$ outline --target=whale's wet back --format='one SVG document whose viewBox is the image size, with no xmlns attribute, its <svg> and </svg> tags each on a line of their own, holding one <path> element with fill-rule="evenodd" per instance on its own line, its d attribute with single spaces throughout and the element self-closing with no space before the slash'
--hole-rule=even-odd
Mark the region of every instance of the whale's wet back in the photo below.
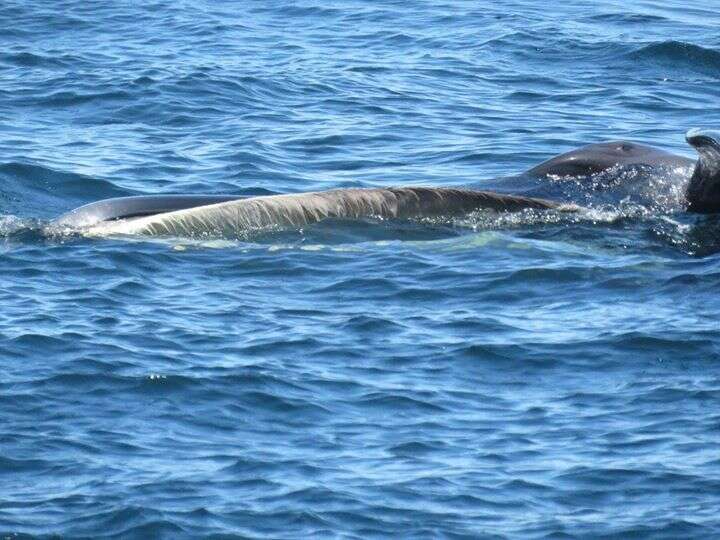
<svg viewBox="0 0 720 540">
<path fill-rule="evenodd" d="M 527 174 L 531 176 L 587 176 L 598 173 L 616 166 L 630 166 L 660 168 L 685 168 L 693 165 L 694 161 L 688 158 L 670 153 L 661 149 L 634 142 L 619 140 L 590 144 L 552 158 L 528 170 Z"/>
<path fill-rule="evenodd" d="M 316 192 L 254 197 L 245 200 L 237 196 L 150 195 L 108 199 L 84 205 L 53 220 L 53 226 L 81 228 L 94 235 L 119 233 L 194 237 L 199 236 L 243 236 L 267 229 L 296 229 L 329 219 L 409 219 L 422 220 L 466 216 L 477 211 L 512 212 L 534 209 L 578 212 L 582 200 L 568 203 L 523 195 L 522 189 L 511 192 L 513 182 L 502 178 L 500 191 L 439 187 L 393 187 L 378 189 L 339 189 Z M 552 158 L 514 178 L 536 179 L 536 190 L 551 191 L 551 179 L 563 178 L 593 191 L 599 186 L 618 201 L 649 179 L 656 180 L 645 187 L 652 207 L 659 211 L 669 211 L 665 191 L 669 190 L 676 195 L 670 199 L 683 211 L 710 213 L 720 210 L 720 198 L 714 193 L 720 153 L 715 139 L 710 135 L 692 129 L 686 138 L 701 154 L 698 162 L 651 147 L 625 141 L 614 141 L 588 145 Z"/>
<path fill-rule="evenodd" d="M 102 222 L 135 218 L 221 203 L 241 198 L 240 196 L 224 195 L 149 195 L 145 196 L 132 196 L 102 200 L 82 206 L 64 214 L 52 222 L 56 225 L 72 227 L 86 227 Z"/>
</svg>

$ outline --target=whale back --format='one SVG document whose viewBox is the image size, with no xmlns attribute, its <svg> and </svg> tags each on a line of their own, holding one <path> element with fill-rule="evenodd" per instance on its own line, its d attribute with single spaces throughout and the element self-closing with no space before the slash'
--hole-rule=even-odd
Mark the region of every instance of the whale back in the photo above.
<svg viewBox="0 0 720 540">
<path fill-rule="evenodd" d="M 539 177 L 548 176 L 585 176 L 597 173 L 618 165 L 622 166 L 681 167 L 686 167 L 694 163 L 691 159 L 673 154 L 651 146 L 620 140 L 591 144 L 554 157 L 528 170 L 526 174 Z"/>
<path fill-rule="evenodd" d="M 687 132 L 686 137 L 687 142 L 695 148 L 699 155 L 694 171 L 686 191 L 688 211 L 700 213 L 720 213 L 720 133 L 698 129 L 692 129 Z"/>
<path fill-rule="evenodd" d="M 106 221 L 126 219 L 153 215 L 185 209 L 214 204 L 238 199 L 238 196 L 226 195 L 154 195 L 152 196 L 132 196 L 107 199 L 91 203 L 75 209 L 61 216 L 54 221 L 54 225 L 74 227 L 84 227 L 94 225 Z"/>
<path fill-rule="evenodd" d="M 463 215 L 481 209 L 500 211 L 518 211 L 526 208 L 547 209 L 570 209 L 567 205 L 541 199 L 522 197 L 468 189 L 416 187 L 394 188 L 341 189 L 318 192 L 253 197 L 122 221 L 99 224 L 92 232 L 96 234 L 139 234 L 186 237 L 203 236 L 236 236 L 252 230 L 298 228 L 330 218 L 345 219 L 378 218 L 383 219 L 400 219 Z"/>
</svg>

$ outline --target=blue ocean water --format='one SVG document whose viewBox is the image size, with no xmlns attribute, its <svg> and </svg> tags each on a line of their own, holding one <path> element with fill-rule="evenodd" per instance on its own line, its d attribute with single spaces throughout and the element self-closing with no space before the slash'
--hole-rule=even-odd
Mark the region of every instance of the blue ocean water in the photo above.
<svg viewBox="0 0 720 540">
<path fill-rule="evenodd" d="M 0 424 L 0 535 L 4 537 L 142 538 L 179 537 L 709 538 L 720 535 L 720 222 L 672 211 L 662 203 L 627 210 L 622 201 L 604 201 L 592 219 L 572 220 L 489 218 L 466 223 L 324 223 L 301 230 L 230 239 L 89 238 L 46 234 L 47 220 L 81 204 L 112 196 L 167 193 L 281 193 L 345 187 L 405 185 L 486 186 L 581 144 L 623 137 L 694 157 L 682 136 L 690 126 L 720 127 L 720 3 L 670 0 L 540 3 L 529 0 L 473 1 L 111 2 L 4 0 L 0 5 Z"/>
</svg>

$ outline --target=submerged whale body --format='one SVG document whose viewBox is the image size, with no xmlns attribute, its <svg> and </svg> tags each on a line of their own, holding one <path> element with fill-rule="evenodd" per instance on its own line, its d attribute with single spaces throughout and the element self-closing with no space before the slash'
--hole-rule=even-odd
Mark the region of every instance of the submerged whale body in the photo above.
<svg viewBox="0 0 720 540">
<path fill-rule="evenodd" d="M 57 225 L 86 228 L 92 234 L 138 234 L 184 236 L 235 233 L 239 231 L 278 227 L 300 227 L 326 219 L 398 218 L 403 219 L 461 215 L 485 208 L 506 213 L 527 209 L 574 211 L 580 207 L 546 199 L 470 189 L 419 187 L 340 189 L 319 192 L 263 196 L 243 198 L 231 195 L 211 196 L 147 196 L 110 199 L 89 204 L 69 212 L 56 220 Z M 537 177 L 552 176 L 584 176 L 616 166 L 687 167 L 694 161 L 652 147 L 624 141 L 615 141 L 589 145 L 555 157 L 527 171 L 526 175 Z M 698 152 L 699 156 L 685 194 L 687 211 L 701 213 L 720 213 L 720 136 L 708 131 L 690 130 L 685 138 Z"/>
</svg>

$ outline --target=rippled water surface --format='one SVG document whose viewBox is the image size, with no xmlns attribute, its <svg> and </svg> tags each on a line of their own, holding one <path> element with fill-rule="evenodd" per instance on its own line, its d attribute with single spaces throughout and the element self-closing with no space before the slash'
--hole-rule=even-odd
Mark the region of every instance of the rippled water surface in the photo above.
<svg viewBox="0 0 720 540">
<path fill-rule="evenodd" d="M 669 178 L 640 179 L 642 197 L 569 190 L 595 209 L 580 219 L 547 215 L 477 216 L 456 222 L 325 222 L 307 228 L 234 238 L 91 238 L 47 233 L 48 220 L 83 203 L 114 196 L 167 193 L 247 195 L 406 184 L 486 187 L 580 144 L 618 138 L 640 141 L 694 158 L 682 135 L 688 127 L 720 127 L 720 4 L 608 0 L 600 3 L 339 1 L 327 2 L 32 2 L 6 0 L 0 4 L 0 473 L 0 534 L 11 537 L 346 537 L 708 538 L 720 535 L 720 219 L 683 214 Z"/>
</svg>

